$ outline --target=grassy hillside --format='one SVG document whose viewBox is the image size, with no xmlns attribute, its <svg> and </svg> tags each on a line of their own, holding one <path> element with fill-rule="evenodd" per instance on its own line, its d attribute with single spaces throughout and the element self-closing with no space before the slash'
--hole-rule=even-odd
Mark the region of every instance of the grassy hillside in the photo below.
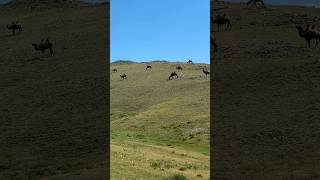
<svg viewBox="0 0 320 180">
<path fill-rule="evenodd" d="M 209 88 L 210 76 L 206 78 L 202 71 L 202 67 L 211 68 L 206 64 L 195 64 L 160 62 L 144 63 L 126 62 L 120 61 L 111 64 L 111 69 L 115 68 L 119 71 L 110 73 L 111 84 L 110 88 L 111 98 L 111 172 L 112 177 L 116 179 L 122 177 L 141 177 L 146 178 L 151 176 L 155 179 L 159 179 L 172 176 L 176 174 L 182 174 L 191 179 L 208 179 L 209 175 L 209 151 L 210 115 L 209 111 L 210 107 Z M 177 71 L 180 78 L 168 81 L 168 77 L 172 71 Z M 158 162 L 160 165 L 170 163 L 170 168 L 158 168 L 151 165 Z M 180 64 L 184 70 L 178 72 L 175 68 Z M 128 79 L 121 79 L 119 75 L 125 73 Z M 153 69 L 145 70 L 146 65 L 151 65 Z M 192 164 L 197 167 L 192 168 Z M 132 161 L 134 164 L 128 163 Z"/>
<path fill-rule="evenodd" d="M 211 170 L 215 179 L 319 179 L 320 158 L 319 153 L 320 128 L 319 113 L 320 98 L 319 94 L 320 90 L 319 81 L 320 59 L 319 48 L 314 48 L 314 40 L 311 49 L 307 48 L 307 43 L 298 34 L 295 24 L 303 24 L 309 22 L 320 25 L 320 14 L 319 9 L 294 6 L 270 6 L 265 9 L 248 9 L 243 6 L 230 4 L 223 12 L 232 17 L 233 27 L 231 31 L 213 32 L 216 27 L 210 32 L 215 34 L 220 49 L 213 60 L 213 85 L 214 89 L 211 95 L 213 99 L 212 112 L 215 122 L 213 128 L 215 134 L 212 149 L 214 149 L 212 156 L 213 162 Z"/>
<path fill-rule="evenodd" d="M 1 99 L 0 104 L 0 179 L 38 179 L 42 178 L 53 179 L 89 179 L 105 179 L 106 159 L 107 155 L 106 151 L 107 123 L 104 119 L 105 115 L 107 85 L 106 80 L 106 59 L 109 55 L 105 53 L 106 43 L 106 33 L 109 29 L 106 23 L 108 9 L 104 6 L 73 8 L 59 8 L 43 9 L 39 11 L 33 10 L 23 6 L 16 6 L 16 8 L 6 7 L 0 7 L 0 51 L 1 55 L 0 70 L 0 95 Z M 36 43 L 48 37 L 53 44 L 54 56 L 50 58 L 48 50 L 45 54 L 34 50 L 31 44 Z M 17 20 L 22 24 L 24 31 L 13 36 L 7 29 L 5 25 Z"/>
</svg>

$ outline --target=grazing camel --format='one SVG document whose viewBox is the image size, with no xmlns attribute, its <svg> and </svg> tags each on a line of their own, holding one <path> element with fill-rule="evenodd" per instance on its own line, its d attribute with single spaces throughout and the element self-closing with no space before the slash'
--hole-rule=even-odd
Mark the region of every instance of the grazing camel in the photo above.
<svg viewBox="0 0 320 180">
<path fill-rule="evenodd" d="M 47 38 L 45 42 L 42 38 L 42 40 L 39 44 L 33 43 L 32 45 L 35 49 L 36 50 L 40 50 L 43 54 L 47 48 L 48 50 L 49 48 L 51 56 L 53 56 L 53 46 L 51 42 L 50 42 L 48 38 Z"/>
<path fill-rule="evenodd" d="M 112 69 L 113 72 L 117 72 L 117 69 Z"/>
<path fill-rule="evenodd" d="M 171 80 L 175 75 L 178 79 L 178 76 L 176 72 L 172 72 L 169 77 L 169 80 Z"/>
<path fill-rule="evenodd" d="M 178 70 L 182 70 L 182 68 L 183 67 L 179 66 L 175 68 Z"/>
<path fill-rule="evenodd" d="M 209 70 L 208 72 L 204 67 L 202 70 L 203 72 L 206 76 L 206 78 L 208 74 L 210 74 Z"/>
<path fill-rule="evenodd" d="M 193 61 L 192 60 L 188 60 L 187 63 L 189 64 L 193 64 Z"/>
<path fill-rule="evenodd" d="M 126 74 L 122 74 L 121 76 L 120 74 L 121 79 L 123 79 L 127 77 L 127 75 Z"/>
<path fill-rule="evenodd" d="M 265 7 L 265 4 L 263 0 L 250 0 L 246 3 L 247 7 L 251 4 L 253 3 L 253 7 L 254 6 L 258 5 L 255 3 L 260 2 L 261 6 L 264 7 Z"/>
<path fill-rule="evenodd" d="M 314 25 L 312 25 L 311 29 L 309 23 L 307 26 L 307 30 L 314 32 L 316 35 L 316 40 L 320 41 L 320 32 L 318 28 Z"/>
<path fill-rule="evenodd" d="M 228 15 L 227 17 L 226 14 L 221 15 L 223 16 L 219 15 L 213 20 L 213 23 L 216 23 L 218 26 L 218 31 L 220 31 L 220 27 L 224 24 L 227 24 L 226 30 L 229 29 L 231 29 L 232 28 L 231 19 Z"/>
<path fill-rule="evenodd" d="M 148 65 L 145 70 L 151 69 L 153 68 L 149 65 Z"/>
<path fill-rule="evenodd" d="M 214 47 L 214 52 L 217 52 L 217 49 L 218 47 L 216 43 L 216 39 L 211 37 L 210 38 L 210 42 Z"/>
<path fill-rule="evenodd" d="M 316 41 L 316 47 L 318 43 L 318 39 L 319 35 L 318 35 L 313 31 L 308 30 L 309 27 L 306 27 L 308 28 L 304 30 L 302 26 L 298 25 L 300 26 L 296 26 L 297 30 L 298 28 L 299 36 L 305 39 L 308 43 L 308 47 L 310 48 L 310 41 L 313 39 L 317 40 Z"/>
<path fill-rule="evenodd" d="M 18 21 L 15 22 L 12 22 L 11 25 L 7 24 L 7 29 L 12 30 L 12 34 L 15 35 L 15 31 L 18 30 L 20 32 L 24 31 L 22 30 L 22 26 L 18 23 Z"/>
</svg>

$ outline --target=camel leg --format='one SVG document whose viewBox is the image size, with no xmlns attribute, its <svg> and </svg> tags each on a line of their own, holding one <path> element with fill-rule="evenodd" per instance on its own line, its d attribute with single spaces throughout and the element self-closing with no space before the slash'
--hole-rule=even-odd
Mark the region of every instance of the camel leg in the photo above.
<svg viewBox="0 0 320 180">
<path fill-rule="evenodd" d="M 50 48 L 50 53 L 52 57 L 53 55 L 53 50 L 54 49 Z"/>
<path fill-rule="evenodd" d="M 15 34 L 15 29 L 12 29 L 12 32 L 14 36 Z"/>
<path fill-rule="evenodd" d="M 308 46 L 310 49 L 310 40 L 306 40 L 308 41 Z"/>
</svg>

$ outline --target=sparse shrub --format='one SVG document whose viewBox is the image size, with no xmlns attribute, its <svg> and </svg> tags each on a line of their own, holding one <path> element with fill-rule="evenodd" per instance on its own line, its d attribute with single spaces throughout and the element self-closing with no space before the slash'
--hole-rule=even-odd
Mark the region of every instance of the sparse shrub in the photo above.
<svg viewBox="0 0 320 180">
<path fill-rule="evenodd" d="M 197 174 L 197 177 L 204 177 L 200 174 Z"/>
<path fill-rule="evenodd" d="M 203 164 L 188 163 L 183 166 L 184 167 L 187 169 L 196 169 L 194 170 L 199 169 L 206 169 L 209 167 L 207 165 Z"/>
<path fill-rule="evenodd" d="M 179 168 L 180 171 L 185 171 L 187 169 L 184 167 Z"/>
<path fill-rule="evenodd" d="M 169 169 L 174 167 L 174 165 L 171 161 L 161 160 L 155 160 L 151 162 L 150 161 L 150 166 L 154 168 L 155 169 L 159 168 L 160 170 Z"/>
<path fill-rule="evenodd" d="M 188 178 L 181 174 L 175 174 L 174 176 L 162 178 L 162 180 L 188 180 Z"/>
</svg>

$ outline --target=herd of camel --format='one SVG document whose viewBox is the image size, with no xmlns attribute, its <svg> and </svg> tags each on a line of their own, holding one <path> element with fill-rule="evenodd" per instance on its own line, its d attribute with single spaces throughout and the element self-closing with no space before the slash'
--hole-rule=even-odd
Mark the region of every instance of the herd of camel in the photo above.
<svg viewBox="0 0 320 180">
<path fill-rule="evenodd" d="M 33 43 L 31 44 L 34 48 L 37 51 L 41 51 L 43 54 L 48 48 L 50 51 L 50 55 L 53 56 L 53 44 L 49 41 L 48 37 L 46 40 L 42 39 L 40 43 Z M 18 21 L 6 25 L 7 29 L 12 31 L 12 35 L 14 36 L 16 31 L 21 32 L 23 31 L 22 26 Z"/>
<path fill-rule="evenodd" d="M 299 36 L 303 38 L 307 41 L 309 49 L 311 46 L 310 44 L 312 39 L 314 39 L 316 44 L 315 46 L 317 46 L 320 39 L 320 27 L 318 27 L 315 25 L 313 25 L 307 24 L 303 26 L 301 25 L 296 25 L 296 27 L 298 31 Z M 211 16 L 210 20 L 215 24 L 217 24 L 218 31 L 220 31 L 221 26 L 225 24 L 227 25 L 226 30 L 231 30 L 232 26 L 231 22 L 231 18 L 225 14 L 221 15 L 219 14 L 214 20 Z M 255 3 L 260 2 L 261 6 L 264 7 L 265 7 L 265 2 L 264 4 L 263 0 L 250 0 L 247 2 L 247 6 L 248 6 L 253 3 L 254 7 L 257 4 Z M 217 50 L 218 46 L 215 38 L 210 37 L 210 42 L 212 46 L 213 44 L 214 52 L 218 51 Z"/>
<path fill-rule="evenodd" d="M 178 74 L 176 74 L 178 73 L 174 71 L 172 72 L 171 73 L 168 78 L 168 80 L 172 80 L 174 77 L 179 78 Z M 207 78 L 207 75 L 211 74 L 210 73 L 206 68 L 202 68 L 202 72 L 206 75 Z M 126 77 L 128 76 L 124 73 L 125 74 L 121 74 L 120 77 L 122 79 L 128 78 Z M 152 69 L 152 66 L 151 65 L 147 65 L 145 69 L 147 71 L 148 69 Z M 181 66 L 177 66 L 176 69 L 180 71 L 182 71 L 182 67 Z M 115 67 L 113 70 L 112 68 L 112 72 L 115 73 L 118 71 Z M 190 61 L 187 61 L 187 64 L 193 64 L 192 60 L 188 60 Z"/>
</svg>

